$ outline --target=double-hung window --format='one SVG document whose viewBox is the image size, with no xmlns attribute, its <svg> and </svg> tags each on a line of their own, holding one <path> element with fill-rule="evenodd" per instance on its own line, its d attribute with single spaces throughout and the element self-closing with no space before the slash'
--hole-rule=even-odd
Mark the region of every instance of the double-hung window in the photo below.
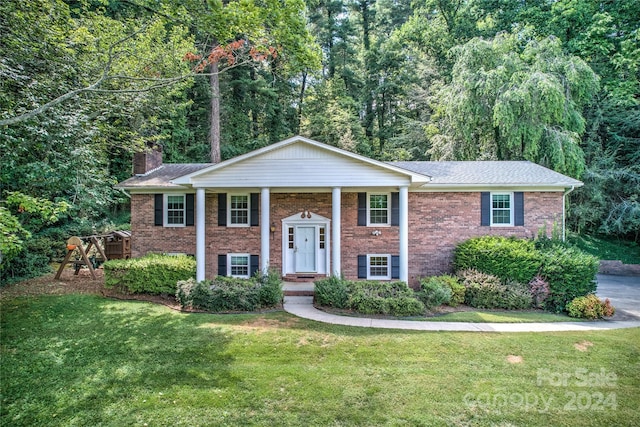
<svg viewBox="0 0 640 427">
<path fill-rule="evenodd" d="M 231 194 L 229 197 L 229 215 L 228 224 L 231 226 L 248 226 L 249 224 L 250 203 L 248 194 Z"/>
<path fill-rule="evenodd" d="M 368 225 L 390 225 L 390 209 L 391 205 L 390 200 L 390 194 L 384 194 L 368 193 Z"/>
<path fill-rule="evenodd" d="M 491 193 L 491 225 L 496 226 L 512 226 L 514 222 L 513 197 L 513 193 L 495 193 Z"/>
<path fill-rule="evenodd" d="M 372 255 L 367 255 L 367 279 L 374 280 L 386 280 L 391 279 L 391 270 L 390 255 L 370 254 Z"/>
<path fill-rule="evenodd" d="M 243 278 L 249 278 L 250 274 L 250 254 L 228 254 L 228 270 L 227 275 L 234 277 Z"/>
<path fill-rule="evenodd" d="M 165 210 L 164 225 L 168 227 L 176 227 L 185 226 L 185 220 L 186 216 L 185 213 L 186 209 L 185 196 L 184 194 L 165 194 Z"/>
</svg>

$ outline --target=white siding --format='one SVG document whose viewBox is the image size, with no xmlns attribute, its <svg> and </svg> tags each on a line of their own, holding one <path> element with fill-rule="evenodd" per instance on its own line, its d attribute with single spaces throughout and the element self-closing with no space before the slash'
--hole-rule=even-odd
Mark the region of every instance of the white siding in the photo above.
<svg viewBox="0 0 640 427">
<path fill-rule="evenodd" d="M 281 188 L 296 187 L 317 188 L 336 187 L 397 186 L 410 184 L 411 176 L 373 165 L 305 144 L 293 144 L 282 148 L 220 168 L 212 173 L 200 175 L 192 179 L 193 186 L 200 187 L 246 188 L 259 187 Z"/>
</svg>

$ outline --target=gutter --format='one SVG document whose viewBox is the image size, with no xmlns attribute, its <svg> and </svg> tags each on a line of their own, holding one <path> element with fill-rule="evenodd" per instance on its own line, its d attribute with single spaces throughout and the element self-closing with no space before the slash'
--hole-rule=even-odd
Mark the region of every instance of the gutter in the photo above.
<svg viewBox="0 0 640 427">
<path fill-rule="evenodd" d="M 570 194 L 571 192 L 575 190 L 576 186 L 572 185 L 570 189 L 564 191 L 563 196 L 563 202 L 562 206 L 563 212 L 562 236 L 562 241 L 565 242 L 566 240 L 566 196 Z"/>
</svg>

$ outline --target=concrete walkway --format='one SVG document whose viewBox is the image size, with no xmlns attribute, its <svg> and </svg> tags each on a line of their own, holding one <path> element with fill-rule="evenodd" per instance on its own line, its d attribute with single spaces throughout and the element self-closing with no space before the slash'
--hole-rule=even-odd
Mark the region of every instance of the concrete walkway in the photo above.
<svg viewBox="0 0 640 427">
<path fill-rule="evenodd" d="M 605 330 L 640 327 L 640 320 L 625 316 L 625 320 L 614 320 L 574 322 L 526 323 L 477 323 L 455 322 L 417 321 L 386 319 L 378 319 L 335 315 L 316 309 L 313 305 L 313 297 L 307 296 L 285 296 L 284 303 L 284 310 L 296 316 L 320 322 L 339 325 L 388 329 L 396 329 L 430 331 L 463 331 L 486 332 L 540 332 L 573 331 Z M 284 287 L 285 291 L 308 290 L 313 289 L 313 283 L 285 283 Z M 631 292 L 640 291 L 640 282 L 637 287 L 631 286 Z M 598 282 L 607 281 L 607 276 L 598 276 Z M 598 296 L 602 298 L 609 296 L 599 289 Z M 625 300 L 625 295 L 616 295 L 616 299 L 621 301 Z M 614 284 L 612 289 L 617 289 Z"/>
</svg>

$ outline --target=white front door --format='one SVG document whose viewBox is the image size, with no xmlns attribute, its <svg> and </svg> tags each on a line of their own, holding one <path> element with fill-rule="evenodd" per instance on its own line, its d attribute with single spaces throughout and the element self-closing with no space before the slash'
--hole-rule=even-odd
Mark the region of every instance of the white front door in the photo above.
<svg viewBox="0 0 640 427">
<path fill-rule="evenodd" d="M 316 226 L 297 226 L 295 229 L 295 247 L 294 251 L 295 255 L 295 268 L 297 273 L 307 273 L 316 272 L 317 269 L 316 264 Z"/>
</svg>

